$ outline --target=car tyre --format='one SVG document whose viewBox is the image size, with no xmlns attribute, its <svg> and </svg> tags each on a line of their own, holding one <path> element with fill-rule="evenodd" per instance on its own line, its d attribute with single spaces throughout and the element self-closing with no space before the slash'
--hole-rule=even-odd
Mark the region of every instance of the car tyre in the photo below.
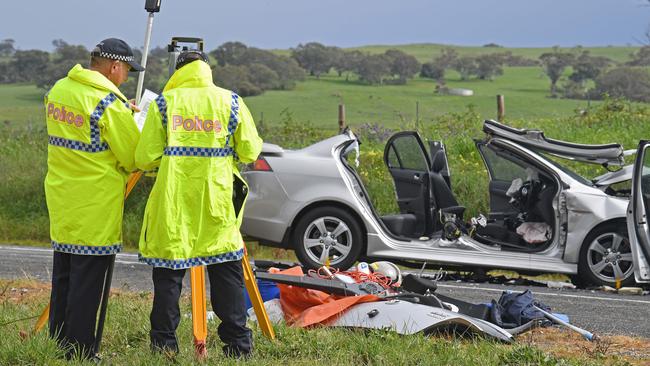
<svg viewBox="0 0 650 366">
<path fill-rule="evenodd" d="M 578 268 L 578 284 L 583 286 L 590 285 L 603 285 L 615 287 L 617 274 L 621 281 L 621 286 L 629 286 L 635 283 L 633 271 L 633 267 L 631 250 L 629 238 L 627 231 L 623 224 L 607 224 L 597 227 L 591 231 L 584 241 L 581 247 Z"/>
<path fill-rule="evenodd" d="M 299 219 L 292 236 L 296 256 L 305 267 L 316 268 L 323 266 L 326 257 L 330 259 L 330 267 L 346 270 L 352 266 L 360 256 L 363 245 L 362 230 L 357 220 L 346 210 L 331 206 L 325 206 L 311 209 Z"/>
</svg>

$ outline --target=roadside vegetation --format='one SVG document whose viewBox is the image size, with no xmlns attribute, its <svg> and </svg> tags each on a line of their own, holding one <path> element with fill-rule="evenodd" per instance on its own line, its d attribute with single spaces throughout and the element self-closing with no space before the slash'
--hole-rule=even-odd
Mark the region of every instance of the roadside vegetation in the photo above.
<svg viewBox="0 0 650 366">
<path fill-rule="evenodd" d="M 610 82 L 624 85 L 611 90 L 619 98 L 635 91 L 641 100 L 649 94 L 630 87 L 634 82 L 643 79 L 650 61 L 650 47 L 641 48 L 511 49 L 493 45 L 482 47 L 453 47 L 437 45 L 371 46 L 346 50 L 311 42 L 288 50 L 262 50 L 236 42 L 227 42 L 210 52 L 217 82 L 232 88 L 248 88 L 251 96 L 246 98 L 264 140 L 289 148 L 300 148 L 337 133 L 337 105 L 345 103 L 347 123 L 362 141 L 359 171 L 379 212 L 385 214 L 397 211 L 392 181 L 383 164 L 383 142 L 397 130 L 418 130 L 424 138 L 444 141 L 447 147 L 454 191 L 460 203 L 466 205 L 470 215 L 487 211 L 487 175 L 472 140 L 483 137 L 482 120 L 495 117 L 495 94 L 506 95 L 506 123 L 513 126 L 543 129 L 548 137 L 583 143 L 621 143 L 627 149 L 632 149 L 650 133 L 650 110 L 648 104 L 605 97 L 604 102 L 564 98 L 565 83 L 574 83 L 574 92 L 587 92 Z M 11 40 L 0 41 L 0 177 L 0 242 L 49 242 L 49 226 L 42 182 L 46 173 L 47 135 L 43 121 L 42 100 L 45 90 L 76 62 L 87 62 L 88 49 L 58 40 L 53 42 L 54 51 L 17 50 Z M 126 202 L 124 222 L 124 240 L 128 248 L 136 248 L 145 203 L 153 181 L 145 177 Z M 151 50 L 145 86 L 158 92 L 166 79 L 166 51 L 159 47 Z M 459 97 L 443 92 L 455 88 L 472 89 L 473 97 Z M 581 167 L 580 172 L 590 178 L 603 171 Z M 133 94 L 136 78 L 132 77 L 126 88 L 128 96 Z M 551 98 L 553 87 L 558 98 Z"/>
<path fill-rule="evenodd" d="M 536 330 L 520 338 L 518 344 L 508 345 L 478 338 L 460 338 L 445 336 L 426 337 L 421 335 L 402 336 L 386 331 L 355 331 L 320 328 L 305 330 L 276 325 L 277 340 L 273 341 L 266 339 L 254 323 L 250 323 L 254 333 L 255 355 L 243 364 L 272 365 L 287 363 L 298 365 L 311 365 L 323 363 L 342 365 L 517 365 L 642 365 L 649 358 L 647 340 L 625 337 L 606 337 L 599 343 L 588 343 L 574 333 L 555 329 Z M 173 359 L 149 351 L 149 314 L 152 300 L 150 293 L 113 291 L 109 304 L 101 354 L 105 363 L 119 365 L 138 365 L 195 364 L 192 337 L 189 298 L 184 295 L 181 300 L 182 319 L 178 331 L 180 354 Z M 38 315 L 48 300 L 49 286 L 28 280 L 12 281 L 0 280 L 0 332 L 4 335 L 0 347 L 0 365 L 68 365 L 53 341 L 42 332 L 25 340 L 20 336 L 21 330 L 29 332 L 35 320 L 13 321 Z M 221 344 L 216 335 L 216 320 L 208 323 L 208 358 L 205 364 L 235 364 L 232 360 L 225 359 L 221 353 Z M 76 360 L 72 365 L 93 364 Z"/>
</svg>

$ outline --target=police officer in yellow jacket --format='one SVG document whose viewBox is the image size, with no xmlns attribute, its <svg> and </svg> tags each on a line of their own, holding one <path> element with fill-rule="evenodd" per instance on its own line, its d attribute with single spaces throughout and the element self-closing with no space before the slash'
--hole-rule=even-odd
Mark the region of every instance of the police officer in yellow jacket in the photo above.
<svg viewBox="0 0 650 366">
<path fill-rule="evenodd" d="M 48 169 L 44 184 L 50 221 L 51 244 L 54 250 L 50 315 L 50 335 L 58 340 L 60 345 L 79 352 L 88 357 L 93 355 L 95 323 L 105 275 L 112 255 L 120 251 L 122 244 L 122 226 L 123 200 L 128 172 L 134 170 L 134 152 L 140 135 L 132 115 L 132 105 L 117 87 L 128 79 L 128 71 L 143 71 L 142 67 L 136 63 L 131 48 L 122 40 L 112 38 L 101 41 L 92 52 L 90 70 L 78 64 L 71 69 L 66 77 L 58 81 L 45 96 L 45 106 L 48 136 Z"/>
<path fill-rule="evenodd" d="M 252 347 L 251 331 L 247 328 L 242 267 L 243 243 L 239 229 L 242 218 L 245 184 L 238 171 L 236 162 L 250 163 L 256 159 L 261 150 L 262 143 L 249 110 L 236 93 L 214 86 L 207 56 L 200 51 L 186 51 L 179 55 L 175 72 L 166 85 L 163 92 L 150 107 L 136 152 L 136 164 L 139 169 L 147 171 L 158 169 L 157 177 L 146 206 L 139 246 L 140 260 L 153 266 L 154 297 L 150 333 L 152 348 L 179 351 L 175 332 L 180 321 L 179 301 L 185 269 L 206 264 L 211 288 L 211 301 L 214 311 L 221 320 L 218 330 L 225 355 L 237 357 L 250 354 Z"/>
</svg>

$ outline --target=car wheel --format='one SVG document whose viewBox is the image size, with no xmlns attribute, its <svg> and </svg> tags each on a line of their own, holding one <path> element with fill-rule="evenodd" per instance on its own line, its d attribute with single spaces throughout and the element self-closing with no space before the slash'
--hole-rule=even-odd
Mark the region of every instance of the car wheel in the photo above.
<svg viewBox="0 0 650 366">
<path fill-rule="evenodd" d="M 352 215 L 343 209 L 327 206 L 329 207 L 319 207 L 309 211 L 298 220 L 293 235 L 294 247 L 297 257 L 304 266 L 311 268 L 317 268 L 325 264 L 329 260 L 330 266 L 344 270 L 350 268 L 359 257 L 362 247 L 362 231 L 360 225 Z"/>
<path fill-rule="evenodd" d="M 622 286 L 634 285 L 633 266 L 631 248 L 627 230 L 619 225 L 614 225 L 610 224 L 598 227 L 589 234 L 583 243 L 581 249 L 578 268 L 580 279 L 584 284 L 606 285 L 612 287 L 616 286 L 616 280 L 619 279 Z"/>
</svg>

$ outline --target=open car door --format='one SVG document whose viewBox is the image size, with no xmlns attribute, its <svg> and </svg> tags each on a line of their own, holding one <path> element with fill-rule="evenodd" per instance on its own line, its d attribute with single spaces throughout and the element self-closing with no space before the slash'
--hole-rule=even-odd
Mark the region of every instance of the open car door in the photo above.
<svg viewBox="0 0 650 366">
<path fill-rule="evenodd" d="M 396 191 L 397 201 L 401 214 L 412 214 L 416 216 L 416 223 L 415 232 L 422 236 L 432 233 L 433 219 L 431 212 L 432 207 L 430 191 L 430 183 L 429 178 L 431 165 L 424 145 L 418 133 L 413 131 L 405 131 L 397 133 L 389 138 L 384 150 L 384 162 L 393 179 Z"/>
<path fill-rule="evenodd" d="M 648 220 L 650 217 L 650 141 L 646 140 L 642 140 L 639 144 L 637 155 L 634 167 L 632 185 L 632 193 L 629 204 L 627 221 L 629 234 L 632 246 L 632 250 L 635 278 L 638 283 L 650 283 L 650 227 Z"/>
</svg>

